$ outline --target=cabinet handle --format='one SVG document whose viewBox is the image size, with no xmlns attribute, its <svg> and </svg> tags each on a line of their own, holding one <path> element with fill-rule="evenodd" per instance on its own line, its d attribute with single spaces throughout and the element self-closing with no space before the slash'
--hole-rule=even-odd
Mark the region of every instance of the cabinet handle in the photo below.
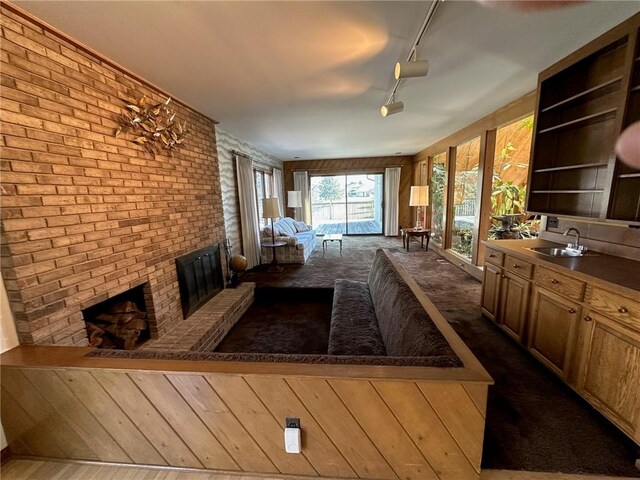
<svg viewBox="0 0 640 480">
<path fill-rule="evenodd" d="M 504 275 L 502 275 L 503 280 L 504 278 L 508 278 Z"/>
<path fill-rule="evenodd" d="M 624 307 L 620 307 L 619 309 L 618 307 L 618 312 L 623 314 L 628 313 L 628 309 Z"/>
<path fill-rule="evenodd" d="M 586 315 L 583 317 L 585 321 L 592 321 L 592 317 L 588 316 L 590 315 Z"/>
<path fill-rule="evenodd" d="M 573 308 L 569 308 L 568 312 L 572 314 L 575 314 L 576 312 L 577 311 Z"/>
<path fill-rule="evenodd" d="M 500 275 L 500 272 L 495 272 L 496 275 Z"/>
<path fill-rule="evenodd" d="M 495 258 L 496 256 L 496 255 L 492 253 L 493 254 L 489 254 L 490 259 L 491 258 Z"/>
<path fill-rule="evenodd" d="M 518 264 L 513 264 L 513 268 L 520 268 L 520 265 Z"/>
<path fill-rule="evenodd" d="M 552 279 L 551 282 L 553 284 L 558 284 L 559 282 L 558 280 L 554 279 Z"/>
</svg>

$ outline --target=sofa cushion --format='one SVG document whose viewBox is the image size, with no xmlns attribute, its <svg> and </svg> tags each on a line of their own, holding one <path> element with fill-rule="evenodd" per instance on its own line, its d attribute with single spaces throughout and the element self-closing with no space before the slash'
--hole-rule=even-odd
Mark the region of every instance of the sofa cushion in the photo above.
<svg viewBox="0 0 640 480">
<path fill-rule="evenodd" d="M 286 217 L 277 221 L 276 223 L 281 231 L 286 233 L 289 236 L 294 236 L 297 232 L 294 220 L 288 217 Z"/>
<path fill-rule="evenodd" d="M 348 280 L 338 279 L 335 283 L 328 350 L 328 355 L 348 355 L 385 356 L 386 352 L 382 337 L 376 319 L 376 315 L 367 283 Z"/>
<path fill-rule="evenodd" d="M 450 356 L 457 360 L 457 357 L 440 331 L 433 322 L 422 305 L 392 263 L 382 250 L 377 250 L 371 269 L 368 281 L 371 296 L 380 330 L 388 356 Z"/>
<path fill-rule="evenodd" d="M 306 232 L 312 229 L 305 223 L 301 221 L 296 221 L 295 224 L 296 229 L 298 233 L 305 232 Z"/>
</svg>

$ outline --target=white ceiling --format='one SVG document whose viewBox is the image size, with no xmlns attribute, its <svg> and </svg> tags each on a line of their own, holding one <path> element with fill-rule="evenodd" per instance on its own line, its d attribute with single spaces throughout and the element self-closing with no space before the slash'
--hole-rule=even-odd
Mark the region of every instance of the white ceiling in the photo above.
<svg viewBox="0 0 640 480">
<path fill-rule="evenodd" d="M 483 6 L 473 1 L 442 1 L 419 49 L 419 57 L 430 59 L 429 77 L 403 81 L 396 98 L 405 102 L 405 112 L 383 119 L 378 110 L 392 92 L 394 63 L 406 57 L 431 2 L 360 2 L 84 1 L 16 1 L 19 6 L 175 95 L 220 122 L 222 128 L 281 159 L 357 157 L 415 153 L 535 88 L 537 73 L 640 10 L 640 1 L 596 1 L 560 9 L 526 13 Z"/>
</svg>

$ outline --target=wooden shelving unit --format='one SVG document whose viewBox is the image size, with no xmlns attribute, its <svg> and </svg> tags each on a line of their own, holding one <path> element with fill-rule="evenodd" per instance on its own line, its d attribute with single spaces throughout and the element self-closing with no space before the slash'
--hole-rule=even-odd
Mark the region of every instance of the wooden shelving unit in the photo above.
<svg viewBox="0 0 640 480">
<path fill-rule="evenodd" d="M 611 192 L 610 208 L 608 214 L 608 218 L 619 220 L 626 220 L 640 222 L 640 170 L 636 170 L 617 160 Z M 623 129 L 635 122 L 640 121 L 640 55 L 640 39 L 639 32 L 636 32 L 635 57 L 631 73 L 629 93 L 627 101 Z"/>
<path fill-rule="evenodd" d="M 614 148 L 622 126 L 640 120 L 640 51 L 638 37 L 640 15 L 636 15 L 619 26 L 540 74 L 538 89 L 538 101 L 527 205 L 527 211 L 534 213 L 640 222 L 640 173 L 627 167 L 616 160 Z"/>
</svg>

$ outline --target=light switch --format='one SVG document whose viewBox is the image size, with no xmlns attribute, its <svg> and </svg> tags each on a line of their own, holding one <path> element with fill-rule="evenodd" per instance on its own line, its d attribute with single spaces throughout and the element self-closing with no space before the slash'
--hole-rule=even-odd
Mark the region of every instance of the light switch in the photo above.
<svg viewBox="0 0 640 480">
<path fill-rule="evenodd" d="M 298 428 L 285 428 L 284 434 L 285 442 L 285 449 L 286 453 L 294 453 L 298 454 L 301 453 L 301 430 Z"/>
</svg>

